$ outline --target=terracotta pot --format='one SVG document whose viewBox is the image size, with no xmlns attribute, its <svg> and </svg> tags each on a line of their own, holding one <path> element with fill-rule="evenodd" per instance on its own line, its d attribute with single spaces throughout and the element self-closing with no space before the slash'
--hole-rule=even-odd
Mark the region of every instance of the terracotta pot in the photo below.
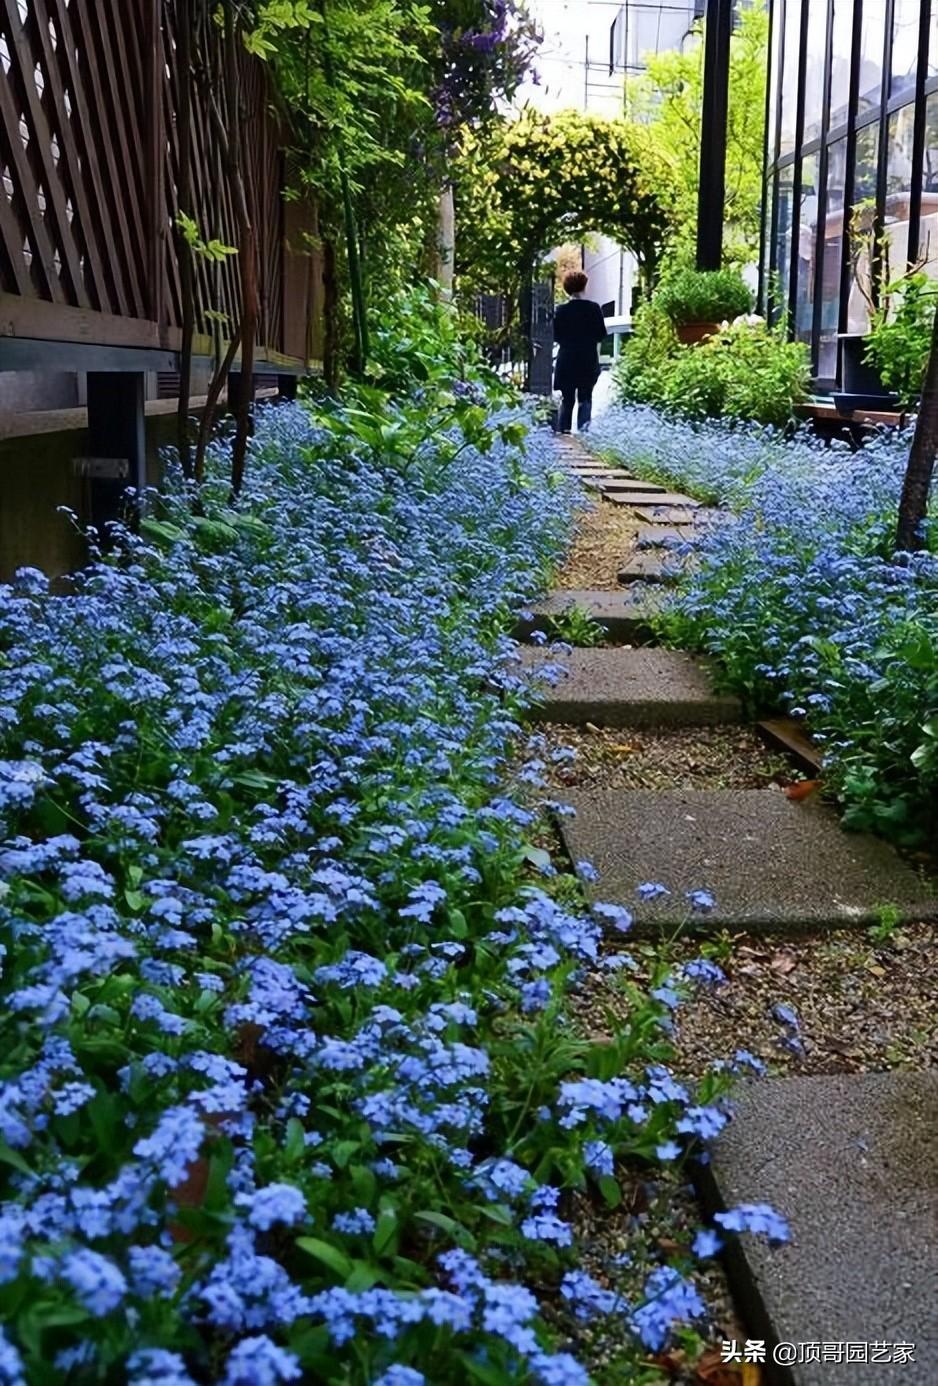
<svg viewBox="0 0 938 1386">
<path fill-rule="evenodd" d="M 679 341 L 686 345 L 696 344 L 715 334 L 719 331 L 720 323 L 702 321 L 677 324 L 675 328 Z"/>
</svg>

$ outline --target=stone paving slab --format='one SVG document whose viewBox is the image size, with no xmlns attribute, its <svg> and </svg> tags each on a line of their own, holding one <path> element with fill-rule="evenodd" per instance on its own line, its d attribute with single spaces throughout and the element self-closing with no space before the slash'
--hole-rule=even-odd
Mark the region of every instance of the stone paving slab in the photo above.
<svg viewBox="0 0 938 1386">
<path fill-rule="evenodd" d="M 649 881 L 664 883 L 672 894 L 641 906 L 641 919 L 651 927 L 676 928 L 687 918 L 685 891 L 704 888 L 716 898 L 714 910 L 690 922 L 700 930 L 803 930 L 876 922 L 880 905 L 895 905 L 905 921 L 938 918 L 938 900 L 884 840 L 843 830 L 833 810 L 815 799 L 794 802 L 779 787 L 766 790 L 571 790 L 563 797 L 578 810 L 575 817 L 561 821 L 562 832 L 573 860 L 589 859 L 600 873 L 596 896 L 634 907 L 636 885 Z"/>
<path fill-rule="evenodd" d="M 564 656 L 548 650 L 535 648 L 521 652 L 526 665 L 533 670 L 545 662 L 563 666 L 567 671 L 555 684 L 543 683 L 543 701 L 536 712 L 540 720 L 579 725 L 650 727 L 699 725 L 738 721 L 741 711 L 737 699 L 714 693 L 707 663 L 682 652 L 655 648 L 579 648 Z"/>
<path fill-rule="evenodd" d="M 713 1148 L 711 1165 L 703 1172 L 702 1191 L 706 1200 L 730 1207 L 742 1202 L 768 1202 L 790 1222 L 792 1241 L 773 1249 L 762 1239 L 744 1235 L 727 1252 L 728 1269 L 751 1334 L 773 1343 L 915 1343 L 914 1362 L 821 1362 L 797 1364 L 771 1378 L 797 1386 L 934 1386 L 938 1378 L 938 1073 L 895 1072 L 773 1079 L 745 1084 L 737 1092 L 737 1113 Z"/>
<path fill-rule="evenodd" d="M 550 621 L 573 608 L 578 608 L 603 627 L 609 639 L 622 642 L 646 639 L 651 635 L 651 621 L 662 605 L 661 594 L 600 590 L 556 590 L 530 608 L 530 614 L 519 620 L 513 633 L 516 640 L 527 641 L 534 632 L 556 633 Z"/>
<path fill-rule="evenodd" d="M 609 478 L 598 476 L 592 476 L 584 484 L 600 487 L 604 492 L 636 494 L 656 498 L 668 494 L 665 487 L 631 478 Z"/>
<path fill-rule="evenodd" d="M 646 524 L 661 525 L 671 527 L 691 526 L 695 523 L 697 513 L 694 509 L 684 506 L 674 506 L 659 502 L 658 497 L 638 499 L 634 492 L 626 500 L 621 493 L 611 492 L 603 492 L 603 499 L 614 504 L 626 505 L 634 511 L 637 517 Z"/>
<path fill-rule="evenodd" d="M 675 507 L 681 507 L 688 510 L 696 510 L 700 504 L 692 498 L 683 494 L 663 489 L 654 494 L 653 501 L 649 496 L 647 492 L 639 488 L 634 488 L 619 490 L 618 487 L 615 498 L 618 503 L 636 506 Z"/>
<path fill-rule="evenodd" d="M 618 582 L 625 584 L 640 582 L 663 584 L 676 582 L 693 563 L 692 556 L 664 548 L 648 550 L 636 550 L 618 571 Z"/>
<path fill-rule="evenodd" d="M 647 551 L 651 548 L 658 550 L 676 547 L 698 539 L 705 530 L 705 526 L 699 526 L 692 521 L 686 524 L 672 526 L 644 523 L 639 524 L 636 533 L 636 551 Z"/>
</svg>

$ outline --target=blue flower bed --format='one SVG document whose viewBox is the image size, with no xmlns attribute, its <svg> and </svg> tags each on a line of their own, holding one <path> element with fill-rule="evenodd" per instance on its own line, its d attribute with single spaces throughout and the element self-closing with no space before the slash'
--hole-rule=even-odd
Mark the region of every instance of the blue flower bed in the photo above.
<svg viewBox="0 0 938 1386">
<path fill-rule="evenodd" d="M 735 516 L 695 542 L 700 561 L 664 622 L 673 640 L 718 656 L 725 681 L 758 708 L 778 707 L 804 719 L 825 752 L 825 776 L 844 801 L 848 822 L 912 841 L 934 812 L 938 790 L 938 560 L 933 553 L 894 556 L 892 545 L 910 434 L 885 430 L 857 451 L 824 443 L 805 432 L 787 440 L 774 430 L 687 423 L 663 418 L 648 408 L 610 409 L 594 425 L 590 444 L 637 470 L 726 505 Z"/>
<path fill-rule="evenodd" d="M 262 409 L 239 508 L 229 507 L 222 445 L 196 515 L 177 481 L 135 537 L 57 594 L 32 570 L 0 590 L 0 787 L 3 974 L 0 1253 L 0 1381 L 258 1385 L 298 1379 L 407 1386 L 429 1381 L 580 1383 L 588 1376 L 540 1314 L 545 1295 L 579 1319 L 613 1313 L 650 1349 L 704 1309 L 686 1258 L 656 1266 L 631 1306 L 579 1270 L 565 1200 L 589 1184 L 614 1205 L 617 1159 L 672 1162 L 724 1123 L 716 1076 L 692 1092 L 664 1068 L 671 1011 L 682 989 L 661 974 L 654 995 L 633 995 L 634 1023 L 608 1043 L 585 1043 L 563 1019 L 563 992 L 580 967 L 598 965 L 602 924 L 628 927 L 624 910 L 579 911 L 539 887 L 526 810 L 506 797 L 501 783 L 523 696 L 505 666 L 507 616 L 537 589 L 567 541 L 576 500 L 542 444 L 480 452 L 453 439 L 426 442 L 413 466 L 387 467 L 335 410 L 322 426 L 297 405 Z M 780 1221 L 760 1207 L 727 1213 L 726 1228 L 784 1234 Z M 720 1238 L 707 1230 L 696 1251 L 713 1256 Z"/>
</svg>

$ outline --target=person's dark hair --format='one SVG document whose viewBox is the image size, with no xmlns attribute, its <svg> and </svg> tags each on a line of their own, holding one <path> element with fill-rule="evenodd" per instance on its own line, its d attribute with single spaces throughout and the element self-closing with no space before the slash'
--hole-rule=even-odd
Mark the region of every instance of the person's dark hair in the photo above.
<svg viewBox="0 0 938 1386">
<path fill-rule="evenodd" d="M 569 295 L 581 293 L 586 289 L 588 282 L 588 276 L 582 271 L 568 271 L 563 278 L 563 287 L 565 292 Z"/>
</svg>

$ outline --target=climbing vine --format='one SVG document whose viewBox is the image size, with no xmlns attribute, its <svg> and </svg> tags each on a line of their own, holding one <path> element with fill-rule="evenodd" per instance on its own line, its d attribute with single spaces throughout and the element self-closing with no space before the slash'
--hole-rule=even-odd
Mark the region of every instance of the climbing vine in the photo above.
<svg viewBox="0 0 938 1386">
<path fill-rule="evenodd" d="M 652 280 L 674 225 L 674 214 L 666 193 L 667 179 L 659 157 L 642 127 L 572 111 L 549 115 L 526 109 L 521 116 L 479 136 L 470 133 L 464 141 L 458 176 L 460 223 L 464 230 L 457 247 L 457 263 L 465 290 L 503 292 L 512 298 L 552 248 L 592 232 L 608 234 L 635 253 L 645 280 Z"/>
</svg>

